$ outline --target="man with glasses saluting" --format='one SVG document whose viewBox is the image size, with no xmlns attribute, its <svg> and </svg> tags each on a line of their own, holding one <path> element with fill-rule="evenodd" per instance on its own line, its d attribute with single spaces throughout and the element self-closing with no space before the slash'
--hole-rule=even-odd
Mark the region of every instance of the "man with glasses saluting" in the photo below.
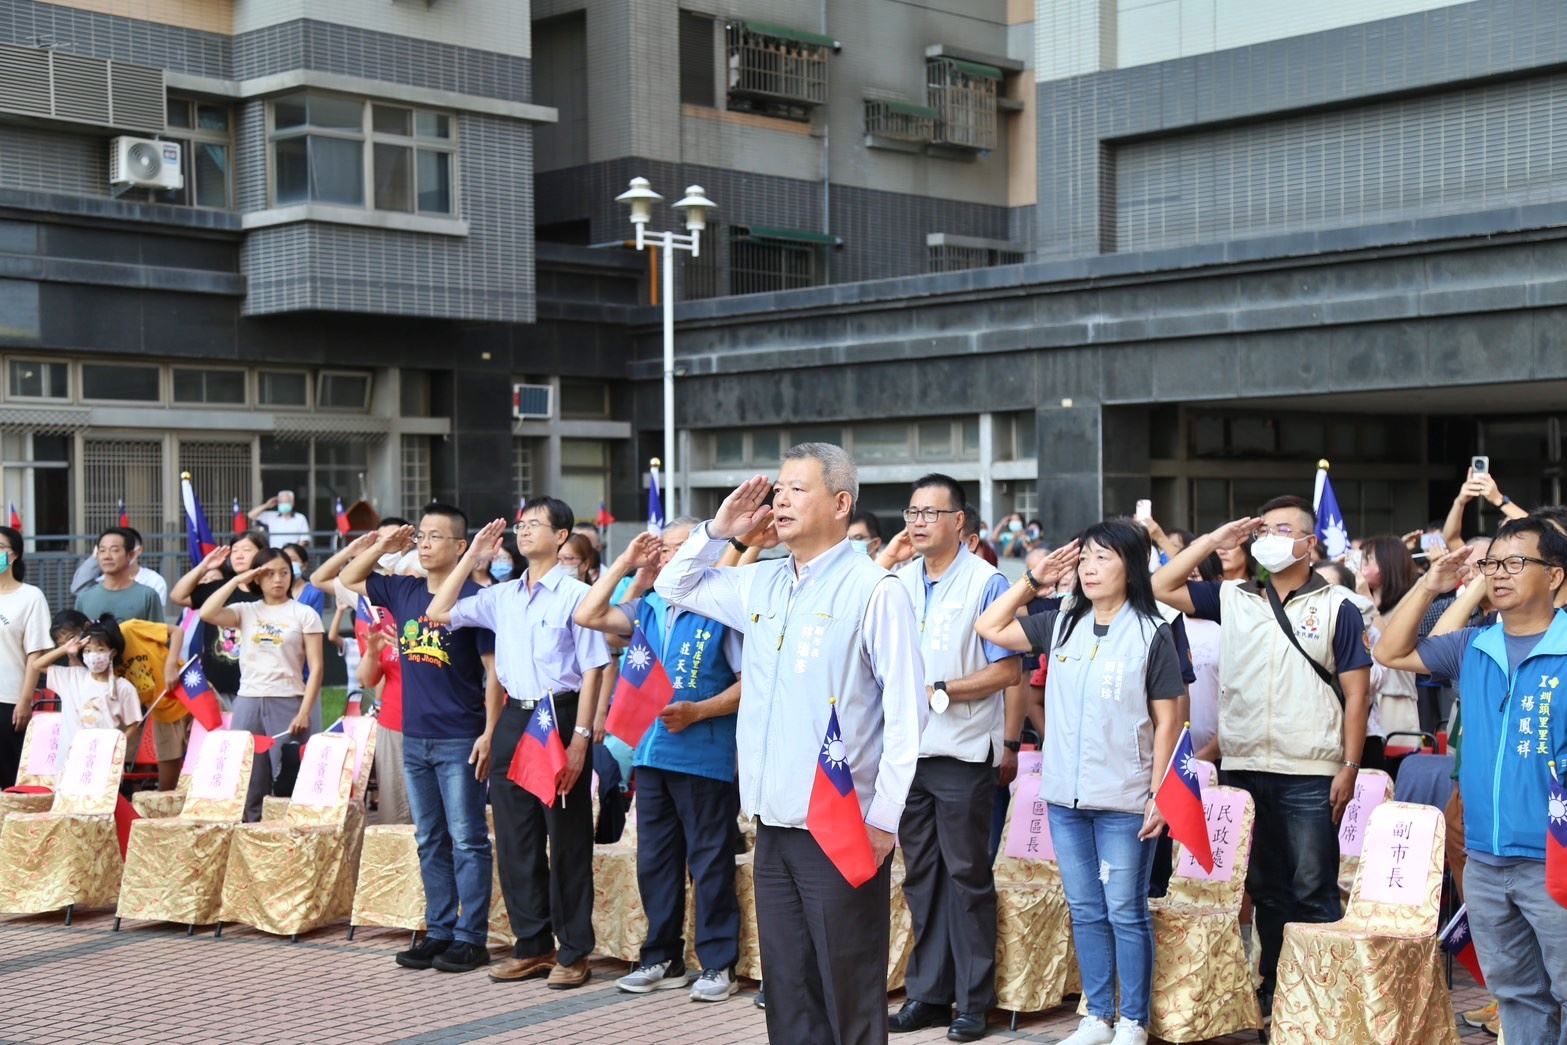
<svg viewBox="0 0 1567 1045">
<path fill-rule="evenodd" d="M 1442 675 L 1456 680 L 1460 691 L 1463 741 L 1458 784 L 1464 799 L 1464 829 L 1467 854 L 1462 883 L 1470 924 L 1488 987 L 1498 1000 L 1503 1032 L 1509 1042 L 1567 1043 L 1561 1016 L 1562 999 L 1567 998 L 1567 908 L 1547 890 L 1545 859 L 1552 760 L 1558 773 L 1567 772 L 1567 686 L 1567 614 L 1555 608 L 1567 578 L 1567 539 L 1552 523 L 1538 516 L 1504 522 L 1483 558 L 1475 562 L 1500 621 L 1486 628 L 1471 627 L 1417 640 L 1419 622 L 1433 599 L 1456 586 L 1459 568 L 1468 561 L 1474 547 L 1464 547 L 1436 563 L 1387 618 L 1375 652 L 1378 661 L 1394 669 Z M 1561 712 L 1555 707 L 1558 693 L 1564 694 Z"/>
</svg>

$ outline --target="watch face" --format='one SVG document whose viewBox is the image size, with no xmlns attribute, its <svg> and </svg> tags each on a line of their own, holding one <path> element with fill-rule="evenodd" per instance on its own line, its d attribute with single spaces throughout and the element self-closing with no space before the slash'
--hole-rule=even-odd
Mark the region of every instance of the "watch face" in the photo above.
<svg viewBox="0 0 1567 1045">
<path fill-rule="evenodd" d="M 933 691 L 929 701 L 932 711 L 938 714 L 945 712 L 949 706 L 950 700 L 947 693 L 944 690 L 938 689 Z"/>
</svg>

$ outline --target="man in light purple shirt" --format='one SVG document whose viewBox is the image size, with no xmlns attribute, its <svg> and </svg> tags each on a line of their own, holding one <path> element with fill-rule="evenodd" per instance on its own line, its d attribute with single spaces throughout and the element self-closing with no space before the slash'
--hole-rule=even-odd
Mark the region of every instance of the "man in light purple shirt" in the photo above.
<svg viewBox="0 0 1567 1045">
<path fill-rule="evenodd" d="M 758 475 L 727 497 L 714 520 L 698 527 L 657 579 L 655 590 L 669 602 L 744 631 L 744 693 L 738 713 L 737 742 L 742 806 L 758 820 L 754 882 L 759 935 L 771 1004 L 767 1008 L 769 1039 L 778 1042 L 846 1043 L 887 1040 L 886 988 L 890 851 L 911 784 L 928 709 L 917 623 L 909 596 L 892 575 L 852 548 L 846 536 L 859 486 L 854 463 L 839 446 L 808 442 L 787 452 L 776 486 Z M 851 773 L 878 872 L 854 889 L 808 829 L 808 810 L 819 759 L 825 753 Z M 732 569 L 714 568 L 727 542 L 765 522 L 770 513 L 792 556 Z M 824 745 L 834 712 L 842 732 Z"/>
<path fill-rule="evenodd" d="M 452 628 L 483 627 L 496 633 L 495 672 L 509 697 L 494 736 L 489 780 L 501 885 L 516 943 L 512 959 L 491 968 L 490 979 L 508 982 L 548 973 L 548 988 L 577 988 L 589 980 L 587 957 L 594 949 L 590 774 L 583 772 L 589 755 L 600 674 L 610 660 L 603 634 L 576 626 L 572 616 L 589 587 L 557 567 L 558 550 L 572 532 L 572 510 L 556 498 L 540 497 L 527 500 L 515 532 L 519 551 L 529 566 L 524 576 L 459 600 L 462 581 L 496 552 L 506 525 L 500 518 L 485 526 L 432 600 L 427 616 Z M 553 703 L 569 762 L 557 779 L 558 800 L 549 807 L 507 777 L 516 748 L 533 715 Z"/>
</svg>

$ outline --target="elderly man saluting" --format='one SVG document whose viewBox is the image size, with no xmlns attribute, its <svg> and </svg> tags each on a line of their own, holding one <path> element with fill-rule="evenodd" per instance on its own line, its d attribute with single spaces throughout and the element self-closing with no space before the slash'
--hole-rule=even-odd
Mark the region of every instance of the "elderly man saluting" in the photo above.
<svg viewBox="0 0 1567 1045">
<path fill-rule="evenodd" d="M 754 880 L 762 960 L 768 982 L 768 1030 L 771 1041 L 854 1044 L 886 1041 L 888 1030 L 885 997 L 890 879 L 887 860 L 912 780 L 927 708 L 916 621 L 909 597 L 892 575 L 852 549 L 846 535 L 858 492 L 857 470 L 845 450 L 830 443 L 804 443 L 788 450 L 776 485 L 758 475 L 728 495 L 714 520 L 698 526 L 655 583 L 663 599 L 743 632 L 745 693 L 738 712 L 737 741 L 742 807 L 758 820 Z M 852 776 L 877 870 L 868 882 L 852 888 L 806 827 L 811 794 L 830 719 L 835 710 L 842 741 L 831 745 Z M 758 527 L 771 514 L 791 556 L 731 569 L 716 569 L 727 542 Z"/>
</svg>

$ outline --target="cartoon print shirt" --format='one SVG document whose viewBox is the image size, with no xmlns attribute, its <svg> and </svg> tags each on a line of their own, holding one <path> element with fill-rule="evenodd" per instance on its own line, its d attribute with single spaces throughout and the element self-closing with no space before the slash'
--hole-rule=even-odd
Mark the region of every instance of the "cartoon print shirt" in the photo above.
<svg viewBox="0 0 1567 1045">
<path fill-rule="evenodd" d="M 292 598 L 280 604 L 270 605 L 262 601 L 240 603 L 230 607 L 239 618 L 239 654 L 240 676 L 238 695 L 248 697 L 298 697 L 304 693 L 305 655 L 305 635 L 324 633 L 320 615 Z"/>
</svg>

